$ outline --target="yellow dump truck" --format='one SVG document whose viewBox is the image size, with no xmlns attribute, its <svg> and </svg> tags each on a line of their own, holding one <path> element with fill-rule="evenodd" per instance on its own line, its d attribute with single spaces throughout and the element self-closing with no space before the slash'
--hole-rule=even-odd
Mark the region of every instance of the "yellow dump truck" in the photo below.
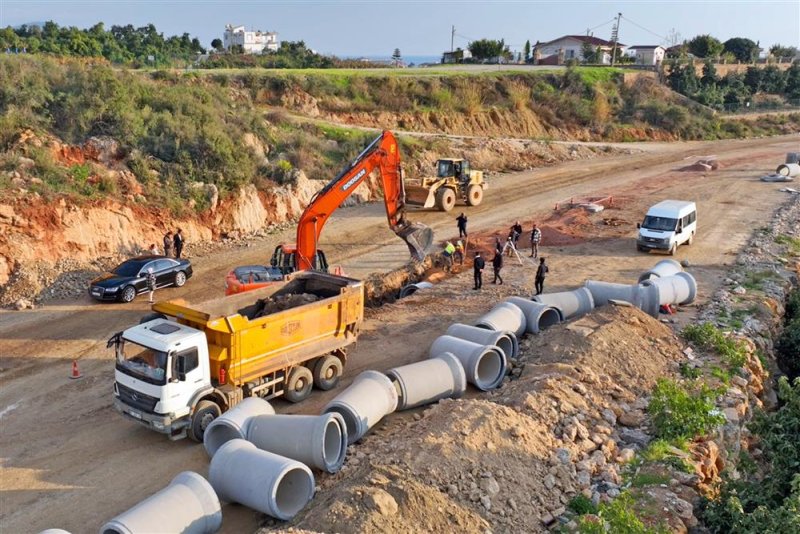
<svg viewBox="0 0 800 534">
<path fill-rule="evenodd" d="M 108 343 L 116 352 L 114 407 L 125 416 L 176 439 L 188 436 L 200 442 L 210 422 L 249 395 L 267 399 L 282 396 L 297 403 L 309 395 L 313 386 L 326 390 L 336 386 L 344 368 L 347 348 L 356 341 L 363 318 L 364 297 L 362 281 L 313 271 L 306 271 L 293 274 L 286 282 L 241 294 L 228 296 L 193 306 L 181 299 L 157 302 L 139 324 L 112 336 Z"/>
</svg>

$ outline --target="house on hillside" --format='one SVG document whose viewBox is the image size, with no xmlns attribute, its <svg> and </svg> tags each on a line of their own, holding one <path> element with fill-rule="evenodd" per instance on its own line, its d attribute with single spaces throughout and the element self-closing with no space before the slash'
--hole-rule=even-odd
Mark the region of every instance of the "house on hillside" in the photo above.
<svg viewBox="0 0 800 534">
<path fill-rule="evenodd" d="M 472 54 L 469 50 L 465 50 L 458 48 L 454 51 L 447 51 L 443 53 L 441 63 L 444 64 L 451 64 L 462 63 L 466 60 L 472 58 Z"/>
<path fill-rule="evenodd" d="M 610 64 L 614 43 L 593 36 L 577 35 L 567 35 L 551 41 L 543 43 L 537 42 L 533 52 L 536 64 L 555 65 L 562 64 L 570 60 L 584 61 L 583 48 L 586 42 L 595 50 L 600 52 L 599 64 Z M 627 45 L 617 42 L 617 48 L 624 52 Z"/>
<path fill-rule="evenodd" d="M 223 39 L 223 45 L 226 51 L 230 51 L 233 46 L 241 46 L 243 53 L 250 54 L 256 54 L 263 53 L 265 50 L 274 52 L 278 50 L 279 44 L 276 32 L 263 32 L 259 30 L 247 31 L 243 25 L 235 26 L 228 24 L 225 28 Z"/>
<path fill-rule="evenodd" d="M 627 48 L 626 55 L 634 59 L 635 64 L 639 65 L 654 66 L 660 65 L 665 58 L 666 50 L 663 46 L 657 45 L 635 45 Z"/>
</svg>

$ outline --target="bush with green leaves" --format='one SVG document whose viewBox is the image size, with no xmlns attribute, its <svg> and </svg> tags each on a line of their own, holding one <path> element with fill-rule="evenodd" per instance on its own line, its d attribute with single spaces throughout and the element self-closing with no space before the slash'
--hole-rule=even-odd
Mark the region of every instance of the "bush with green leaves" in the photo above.
<svg viewBox="0 0 800 534">
<path fill-rule="evenodd" d="M 715 392 L 703 384 L 691 390 L 672 380 L 666 379 L 659 379 L 653 392 L 648 408 L 656 437 L 667 440 L 682 439 L 692 439 L 698 436 L 706 435 L 725 422 L 725 418 L 715 407 Z"/>
<path fill-rule="evenodd" d="M 780 408 L 774 412 L 758 414 L 749 427 L 752 433 L 760 439 L 760 447 L 763 451 L 763 471 L 753 470 L 737 480 L 725 475 L 719 487 L 719 492 L 716 498 L 704 501 L 702 508 L 702 520 L 711 533 L 751 534 L 800 532 L 800 439 L 800 379 L 794 381 L 793 385 L 783 376 L 778 383 L 778 395 L 781 402 Z"/>
<path fill-rule="evenodd" d="M 688 325 L 683 331 L 683 336 L 688 340 L 704 350 L 710 350 L 716 352 L 731 368 L 736 369 L 744 366 L 747 361 L 747 345 L 741 340 L 726 336 L 725 334 L 710 322 L 702 322 L 704 323 Z"/>
<path fill-rule="evenodd" d="M 665 534 L 670 531 L 664 526 L 650 527 L 644 524 L 633 509 L 635 500 L 629 492 L 623 492 L 615 499 L 607 503 L 602 503 L 596 514 L 581 516 L 578 521 L 578 531 L 582 534 Z"/>
</svg>

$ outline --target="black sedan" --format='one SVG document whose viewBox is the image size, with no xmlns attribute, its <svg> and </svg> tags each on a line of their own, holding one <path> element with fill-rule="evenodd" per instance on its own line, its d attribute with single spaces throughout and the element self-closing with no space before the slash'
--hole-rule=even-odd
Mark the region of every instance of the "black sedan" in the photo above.
<svg viewBox="0 0 800 534">
<path fill-rule="evenodd" d="M 98 300 L 105 300 L 129 302 L 133 301 L 136 295 L 147 291 L 147 274 L 151 267 L 156 277 L 156 288 L 171 286 L 182 287 L 192 275 L 192 268 L 190 262 L 185 259 L 176 259 L 153 255 L 148 255 L 130 259 L 122 263 L 110 272 L 102 275 L 90 282 L 89 295 Z"/>
</svg>

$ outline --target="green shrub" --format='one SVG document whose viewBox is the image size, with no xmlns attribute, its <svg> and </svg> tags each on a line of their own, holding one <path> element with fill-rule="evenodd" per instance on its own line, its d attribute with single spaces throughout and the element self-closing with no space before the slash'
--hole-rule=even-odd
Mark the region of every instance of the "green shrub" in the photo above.
<svg viewBox="0 0 800 534">
<path fill-rule="evenodd" d="M 578 494 L 570 500 L 566 507 L 577 515 L 592 514 L 597 513 L 598 509 L 594 504 L 591 499 L 582 494 Z"/>
<path fill-rule="evenodd" d="M 710 322 L 705 322 L 698 325 L 688 325 L 683 331 L 683 336 L 689 341 L 694 343 L 704 350 L 712 350 L 719 354 L 730 367 L 735 369 L 744 366 L 747 360 L 747 346 L 743 341 L 734 339 L 726 336 Z"/>
<path fill-rule="evenodd" d="M 634 499 L 628 492 L 623 492 L 619 497 L 608 503 L 601 504 L 597 513 L 600 522 L 593 520 L 594 516 L 584 516 L 578 519 L 578 531 L 582 534 L 664 534 L 669 531 L 662 527 L 653 528 L 645 525 L 637 516 L 633 509 Z"/>
<path fill-rule="evenodd" d="M 689 439 L 706 434 L 725 421 L 724 416 L 715 409 L 714 398 L 714 392 L 704 385 L 692 392 L 672 380 L 660 379 L 657 383 L 648 407 L 656 437 L 668 440 L 679 439 Z"/>
<path fill-rule="evenodd" d="M 777 362 L 780 368 L 791 380 L 800 377 L 800 317 L 795 317 L 792 321 L 786 324 L 782 332 L 775 345 L 775 350 Z M 800 447 L 800 442 L 797 446 Z"/>
</svg>

